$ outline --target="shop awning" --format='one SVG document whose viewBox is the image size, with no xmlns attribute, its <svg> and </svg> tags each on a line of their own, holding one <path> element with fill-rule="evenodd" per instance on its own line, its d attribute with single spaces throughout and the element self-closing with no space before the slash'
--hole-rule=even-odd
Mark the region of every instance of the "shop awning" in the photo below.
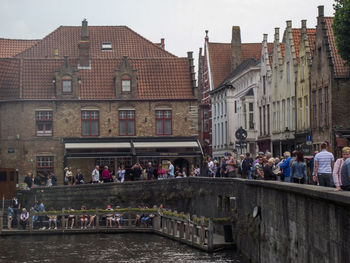
<svg viewBox="0 0 350 263">
<path fill-rule="evenodd" d="M 197 142 L 198 141 L 165 141 L 161 142 L 134 142 L 133 144 L 135 148 L 198 148 L 199 146 Z"/>
<path fill-rule="evenodd" d="M 126 149 L 131 148 L 131 144 L 128 142 L 103 142 L 101 143 L 65 143 L 65 149 Z"/>
</svg>

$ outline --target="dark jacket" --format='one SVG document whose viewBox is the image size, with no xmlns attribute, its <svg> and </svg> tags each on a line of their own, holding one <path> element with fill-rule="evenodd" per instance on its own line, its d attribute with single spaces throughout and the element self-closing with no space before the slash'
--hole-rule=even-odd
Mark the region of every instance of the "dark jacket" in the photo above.
<svg viewBox="0 0 350 263">
<path fill-rule="evenodd" d="M 273 167 L 269 165 L 265 165 L 263 169 L 264 173 L 264 180 L 276 180 L 276 175 L 274 174 L 272 168 L 273 170 Z"/>
<path fill-rule="evenodd" d="M 27 185 L 29 189 L 30 188 L 32 187 L 32 182 L 33 184 L 32 179 L 30 176 L 26 176 L 24 180 L 24 181 Z"/>
</svg>

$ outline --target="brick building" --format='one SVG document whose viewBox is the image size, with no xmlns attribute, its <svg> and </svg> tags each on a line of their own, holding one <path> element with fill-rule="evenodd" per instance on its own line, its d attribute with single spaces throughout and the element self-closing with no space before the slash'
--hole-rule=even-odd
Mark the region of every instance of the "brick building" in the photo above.
<svg viewBox="0 0 350 263">
<path fill-rule="evenodd" d="M 41 40 L 33 42 L 29 47 L 17 54 L 0 59 L 0 136 L 1 144 L 0 167 L 18 169 L 20 177 L 29 171 L 46 173 L 53 170 L 56 174 L 60 185 L 63 181 L 63 168 L 70 165 L 74 170 L 80 167 L 88 182 L 92 170 L 96 164 L 107 165 L 114 171 L 121 164 L 131 165 L 136 162 L 144 163 L 150 160 L 155 165 L 164 164 L 169 160 L 180 166 L 190 170 L 192 165 L 200 162 L 201 150 L 197 140 L 198 128 L 197 92 L 192 53 L 186 58 L 177 57 L 164 49 L 164 39 L 159 45 L 151 42 L 125 26 L 89 26 L 84 19 L 81 27 L 69 26 L 61 26 Z"/>
<path fill-rule="evenodd" d="M 336 48 L 332 27 L 333 17 L 324 17 L 324 6 L 318 6 L 318 13 L 314 54 L 312 63 L 311 72 L 311 124 L 314 150 L 319 150 L 320 144 L 325 141 L 329 142 L 331 151 L 335 153 L 338 157 L 341 156 L 341 151 L 342 147 L 349 145 L 350 131 L 350 123 L 348 115 L 350 108 L 349 100 L 350 96 L 350 75 L 349 68 L 344 61 L 339 55 Z"/>
</svg>

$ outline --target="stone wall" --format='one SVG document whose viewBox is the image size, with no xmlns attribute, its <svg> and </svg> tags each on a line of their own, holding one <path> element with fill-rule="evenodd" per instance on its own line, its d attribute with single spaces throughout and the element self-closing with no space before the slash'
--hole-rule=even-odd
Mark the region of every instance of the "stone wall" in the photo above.
<svg viewBox="0 0 350 263">
<path fill-rule="evenodd" d="M 238 248 L 254 262 L 336 262 L 346 262 L 350 257 L 350 251 L 347 247 L 350 241 L 350 194 L 346 192 L 336 192 L 331 188 L 327 188 L 309 185 L 301 185 L 276 182 L 258 181 L 240 179 L 191 178 L 158 181 L 136 182 L 126 182 L 122 184 L 107 184 L 33 189 L 29 191 L 20 191 L 18 195 L 27 208 L 33 203 L 35 198 L 44 200 L 47 208 L 52 207 L 57 209 L 70 206 L 78 209 L 83 204 L 90 208 L 98 207 L 103 208 L 108 204 L 124 207 L 133 207 L 144 204 L 149 206 L 162 204 L 167 208 L 207 217 L 223 217 L 232 216 L 233 232 Z M 252 217 L 255 206 L 260 213 L 256 217 Z"/>
</svg>

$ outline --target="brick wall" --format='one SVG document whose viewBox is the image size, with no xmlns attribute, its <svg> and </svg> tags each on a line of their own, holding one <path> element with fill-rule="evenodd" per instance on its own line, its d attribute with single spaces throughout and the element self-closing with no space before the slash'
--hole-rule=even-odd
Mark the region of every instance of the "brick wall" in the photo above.
<svg viewBox="0 0 350 263">
<path fill-rule="evenodd" d="M 36 167 L 36 157 L 39 155 L 50 156 L 54 156 L 54 171 L 58 178 L 59 183 L 63 183 L 63 159 L 64 151 L 63 138 L 68 137 L 84 138 L 81 134 L 81 109 L 98 109 L 100 114 L 99 119 L 100 138 L 113 137 L 119 137 L 118 114 L 118 109 L 122 107 L 131 107 L 135 109 L 136 132 L 136 136 L 156 136 L 155 112 L 156 108 L 165 107 L 172 109 L 172 136 L 198 136 L 197 104 L 195 100 L 193 101 L 147 101 L 129 102 L 97 101 L 86 102 L 82 101 L 26 102 L 12 102 L 2 103 L 1 107 L 0 124 L 0 138 L 1 142 L 0 153 L 0 167 L 5 168 L 18 168 L 21 182 L 28 171 L 35 171 Z M 52 110 L 53 118 L 53 136 L 45 137 L 40 137 L 36 136 L 36 132 L 35 111 L 41 109 Z M 85 161 L 78 161 L 82 163 L 73 163 L 72 166 L 82 168 L 84 174 L 90 175 L 94 164 L 88 163 Z M 8 153 L 8 149 L 13 149 L 14 153 Z"/>
</svg>

